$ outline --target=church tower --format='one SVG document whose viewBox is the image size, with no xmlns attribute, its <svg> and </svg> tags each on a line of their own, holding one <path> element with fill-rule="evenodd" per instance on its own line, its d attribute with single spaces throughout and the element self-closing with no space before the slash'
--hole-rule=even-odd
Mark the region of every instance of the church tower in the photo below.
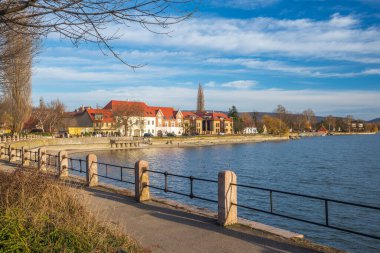
<svg viewBox="0 0 380 253">
<path fill-rule="evenodd" d="M 204 112 L 205 110 L 205 104 L 203 88 L 201 84 L 199 83 L 198 91 L 197 102 L 197 112 Z"/>
</svg>

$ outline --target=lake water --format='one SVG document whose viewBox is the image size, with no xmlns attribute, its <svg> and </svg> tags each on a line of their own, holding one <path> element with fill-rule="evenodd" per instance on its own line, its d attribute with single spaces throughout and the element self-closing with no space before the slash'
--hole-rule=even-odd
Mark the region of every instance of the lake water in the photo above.
<svg viewBox="0 0 380 253">
<path fill-rule="evenodd" d="M 133 166 L 135 161 L 142 159 L 150 162 L 150 169 L 185 175 L 216 180 L 218 172 L 222 170 L 233 170 L 237 175 L 238 183 L 346 201 L 380 207 L 380 134 L 375 135 L 339 136 L 314 137 L 291 141 L 225 145 L 190 148 L 159 148 L 117 151 L 95 151 L 99 162 Z M 307 239 L 353 252 L 380 252 L 380 241 L 339 231 L 245 209 L 239 207 L 238 216 L 304 234 Z M 380 236 L 380 211 L 370 210 L 331 203 L 329 207 L 330 225 L 341 227 Z M 273 193 L 273 207 L 276 212 L 324 223 L 324 201 L 306 199 L 298 197 L 290 197 Z M 267 192 L 238 187 L 238 203 L 269 211 L 269 197 Z M 151 189 L 153 194 L 216 211 L 217 204 Z M 217 200 L 217 187 L 216 183 L 194 181 L 194 195 Z M 169 177 L 169 189 L 189 194 L 189 180 Z M 164 188 L 164 177 L 150 172 L 151 184 Z M 109 168 L 109 176 L 121 177 L 119 169 Z M 133 181 L 133 171 L 125 170 L 123 178 Z M 111 182 L 117 185 L 133 189 L 131 185 L 99 179 L 104 182 Z M 85 153 L 77 153 L 75 157 L 84 157 Z M 103 166 L 100 173 L 105 173 Z"/>
</svg>

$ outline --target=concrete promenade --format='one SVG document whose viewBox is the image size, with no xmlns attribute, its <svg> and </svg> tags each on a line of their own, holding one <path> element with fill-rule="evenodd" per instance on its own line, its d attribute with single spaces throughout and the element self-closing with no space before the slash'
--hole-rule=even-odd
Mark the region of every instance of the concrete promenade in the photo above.
<svg viewBox="0 0 380 253">
<path fill-rule="evenodd" d="M 291 240 L 265 232 L 240 225 L 235 225 L 224 228 L 218 225 L 215 217 L 175 207 L 152 200 L 141 203 L 136 202 L 134 198 L 123 195 L 102 186 L 90 188 L 85 187 L 76 180 L 68 179 L 68 185 L 72 185 L 71 192 L 88 211 L 94 215 L 95 219 L 112 227 L 116 227 L 136 240 L 150 252 L 171 252 L 176 253 L 199 252 L 213 252 L 217 253 L 226 252 L 246 253 L 250 252 L 259 253 L 286 253 L 339 252 L 333 249 L 316 245 L 312 245 L 301 240 Z M 11 172 L 18 166 L 7 162 L 0 161 L 0 170 Z"/>
<path fill-rule="evenodd" d="M 77 197 L 81 198 L 81 201 L 95 216 L 98 220 L 115 225 L 141 243 L 144 247 L 153 252 L 176 252 L 180 253 L 195 252 L 213 252 L 217 253 L 226 252 L 246 253 L 251 252 L 263 253 L 276 252 L 282 253 L 289 252 L 297 253 L 316 252 L 320 251 L 304 248 L 298 245 L 293 241 L 256 230 L 251 229 L 238 225 L 231 226 L 227 228 L 223 228 L 217 224 L 215 219 L 198 214 L 190 213 L 186 211 L 153 201 L 149 201 L 142 203 L 137 203 L 134 199 L 98 188 L 86 188 L 76 190 Z"/>
</svg>

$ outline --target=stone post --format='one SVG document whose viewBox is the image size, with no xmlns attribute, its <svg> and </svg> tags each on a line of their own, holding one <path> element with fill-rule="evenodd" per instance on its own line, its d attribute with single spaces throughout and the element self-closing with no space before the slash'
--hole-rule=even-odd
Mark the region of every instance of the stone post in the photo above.
<svg viewBox="0 0 380 253">
<path fill-rule="evenodd" d="M 218 223 L 223 226 L 231 225 L 237 223 L 237 186 L 232 184 L 236 184 L 237 180 L 236 174 L 231 171 L 221 171 L 218 175 Z"/>
<path fill-rule="evenodd" d="M 147 161 L 140 160 L 135 163 L 135 197 L 138 202 L 146 201 L 150 199 L 149 180 L 149 176 L 148 172 L 149 164 Z"/>
<path fill-rule="evenodd" d="M 14 162 L 16 159 L 16 149 L 10 146 L 8 147 L 9 161 L 10 162 Z"/>
<path fill-rule="evenodd" d="M 5 144 L 1 143 L 3 144 L 0 144 L 0 159 L 5 159 Z"/>
<path fill-rule="evenodd" d="M 98 185 L 98 173 L 97 156 L 94 154 L 88 154 L 86 158 L 87 179 L 87 184 L 89 187 L 93 187 Z"/>
<path fill-rule="evenodd" d="M 27 153 L 28 153 L 28 150 L 24 147 L 22 147 L 21 151 L 21 155 L 22 167 L 28 167 L 30 163 Z"/>
<path fill-rule="evenodd" d="M 59 174 L 59 178 L 64 178 L 68 177 L 69 174 L 68 169 L 68 156 L 67 151 L 60 151 L 58 154 L 58 158 Z"/>
<path fill-rule="evenodd" d="M 46 148 L 39 148 L 38 151 L 38 169 L 41 171 L 46 171 L 47 167 L 46 168 L 47 164 L 47 161 Z"/>
</svg>

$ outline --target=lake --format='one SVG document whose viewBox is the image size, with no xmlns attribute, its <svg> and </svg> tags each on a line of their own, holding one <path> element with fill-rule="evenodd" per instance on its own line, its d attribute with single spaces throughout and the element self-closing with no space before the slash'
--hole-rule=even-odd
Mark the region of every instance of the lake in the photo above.
<svg viewBox="0 0 380 253">
<path fill-rule="evenodd" d="M 103 151 L 95 151 L 99 162 L 132 166 L 139 159 L 150 161 L 150 169 L 185 175 L 216 180 L 218 172 L 222 170 L 233 170 L 237 175 L 238 184 L 243 184 L 346 201 L 380 207 L 380 135 L 369 135 L 315 137 L 289 141 L 224 145 L 188 148 L 157 148 L 133 150 Z M 245 209 L 239 207 L 238 216 L 304 234 L 307 239 L 353 252 L 380 252 L 380 240 L 372 239 L 335 230 Z M 380 212 L 337 204 L 329 203 L 329 224 L 378 236 L 380 235 Z M 273 209 L 277 212 L 324 223 L 325 212 L 323 201 L 287 196 L 273 193 Z M 267 192 L 238 187 L 238 202 L 252 207 L 269 210 L 269 197 Z M 216 211 L 217 204 L 159 191 L 152 189 L 151 192 L 155 195 L 206 208 Z M 216 183 L 194 181 L 194 195 L 217 200 L 217 187 Z M 168 177 L 169 189 L 189 194 L 189 179 Z M 164 188 L 164 180 L 162 175 L 150 173 L 151 184 Z M 112 182 L 113 184 L 133 189 L 133 186 L 124 183 L 114 182 L 101 178 L 101 182 Z M 119 170 L 110 168 L 109 175 L 120 176 Z M 133 172 L 126 170 L 123 179 L 132 178 Z M 86 153 L 77 153 L 74 157 L 84 157 Z M 105 173 L 103 166 L 100 173 Z"/>
</svg>

